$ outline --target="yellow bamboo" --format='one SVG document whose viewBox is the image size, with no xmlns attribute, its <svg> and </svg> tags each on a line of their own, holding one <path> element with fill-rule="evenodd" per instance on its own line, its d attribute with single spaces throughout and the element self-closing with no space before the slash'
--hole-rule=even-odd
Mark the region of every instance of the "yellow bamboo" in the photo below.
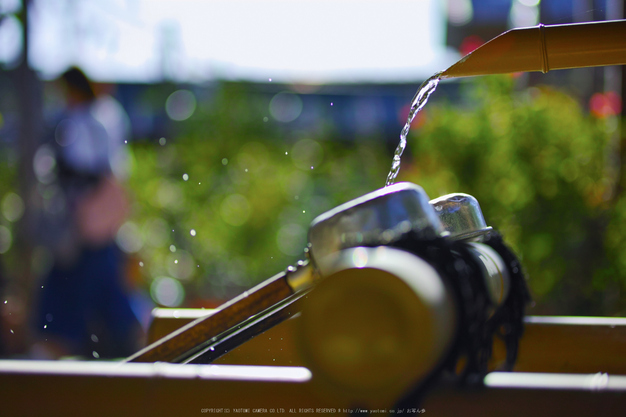
<svg viewBox="0 0 626 417">
<path fill-rule="evenodd" d="M 481 75 L 540 71 L 545 73 L 549 70 L 626 64 L 626 20 L 593 22 L 559 25 L 540 25 L 533 27 L 509 30 L 486 43 L 451 66 L 441 74 L 441 78 L 463 77 Z"/>
</svg>

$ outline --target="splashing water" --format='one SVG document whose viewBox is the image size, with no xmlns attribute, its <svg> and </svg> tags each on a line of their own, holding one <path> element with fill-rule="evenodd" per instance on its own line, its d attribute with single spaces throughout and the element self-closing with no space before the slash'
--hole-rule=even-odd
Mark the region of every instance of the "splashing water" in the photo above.
<svg viewBox="0 0 626 417">
<path fill-rule="evenodd" d="M 407 141 L 406 139 L 410 129 L 411 124 L 417 114 L 426 104 L 430 96 L 435 90 L 440 80 L 441 72 L 438 72 L 425 81 L 420 87 L 411 101 L 411 105 L 407 121 L 400 134 L 400 142 L 394 153 L 391 169 L 387 177 L 385 187 L 393 184 L 400 170 L 401 161 L 401 157 L 406 147 Z"/>
</svg>

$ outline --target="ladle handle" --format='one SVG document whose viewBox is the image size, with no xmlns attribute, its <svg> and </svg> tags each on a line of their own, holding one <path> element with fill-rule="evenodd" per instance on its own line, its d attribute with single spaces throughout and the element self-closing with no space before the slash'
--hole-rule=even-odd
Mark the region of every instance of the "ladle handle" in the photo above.
<svg viewBox="0 0 626 417">
<path fill-rule="evenodd" d="M 463 77 L 481 75 L 540 71 L 545 73 L 550 70 L 626 64 L 626 20 L 591 22 L 560 25 L 541 25 L 528 28 L 512 29 L 491 40 L 464 57 L 441 74 L 441 78 Z"/>
<path fill-rule="evenodd" d="M 126 362 L 173 362 L 193 349 L 233 327 L 252 316 L 261 312 L 292 295 L 294 292 L 288 281 L 289 272 L 282 272 L 220 306 L 213 314 L 196 320 L 155 342 L 126 359 Z M 311 268 L 307 265 L 302 268 Z"/>
</svg>

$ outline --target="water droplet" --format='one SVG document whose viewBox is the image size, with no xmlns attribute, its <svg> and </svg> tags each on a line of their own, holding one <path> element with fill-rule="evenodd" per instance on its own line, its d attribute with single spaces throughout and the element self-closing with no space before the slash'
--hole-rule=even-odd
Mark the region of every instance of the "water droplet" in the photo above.
<svg viewBox="0 0 626 417">
<path fill-rule="evenodd" d="M 263 117 L 263 122 L 268 122 L 268 120 L 269 120 L 267 116 L 265 117 Z"/>
<path fill-rule="evenodd" d="M 95 351 L 92 352 L 93 357 L 97 359 L 99 358 L 99 354 Z"/>
<path fill-rule="evenodd" d="M 288 155 L 288 152 L 285 152 L 285 155 Z"/>
<path fill-rule="evenodd" d="M 200 185 L 202 183 L 200 182 L 197 184 Z"/>
<path fill-rule="evenodd" d="M 331 101 L 330 106 L 333 106 L 335 104 L 332 102 Z"/>
<path fill-rule="evenodd" d="M 43 287 L 45 286 L 41 286 L 41 289 L 45 288 Z"/>
<path fill-rule="evenodd" d="M 224 166 L 228 164 L 228 160 L 227 158 L 223 158 L 221 162 L 222 162 L 222 166 L 223 164 Z"/>
<path fill-rule="evenodd" d="M 47 327 L 47 325 L 44 325 L 43 328 L 46 329 Z"/>
<path fill-rule="evenodd" d="M 314 169 L 314 166 L 311 166 L 310 169 Z"/>
<path fill-rule="evenodd" d="M 125 140 L 124 143 L 127 144 L 127 140 Z"/>
<path fill-rule="evenodd" d="M 272 78 L 269 78 L 269 82 L 272 82 Z"/>
<path fill-rule="evenodd" d="M 184 181 L 187 181 L 189 178 L 188 174 L 186 172 L 182 177 Z"/>
<path fill-rule="evenodd" d="M 91 335 L 91 339 L 94 343 L 98 343 L 99 341 L 98 337 L 94 334 Z"/>
<path fill-rule="evenodd" d="M 197 265 L 198 269 L 200 266 L 201 265 Z"/>
<path fill-rule="evenodd" d="M 248 169 L 246 167 L 245 172 L 248 172 Z"/>
<path fill-rule="evenodd" d="M 305 209 L 304 211 L 303 209 L 303 213 L 306 213 Z"/>
<path fill-rule="evenodd" d="M 176 246 L 174 245 L 170 245 L 169 249 L 172 253 L 176 252 Z"/>
<path fill-rule="evenodd" d="M 174 263 L 177 264 L 178 262 L 178 260 L 175 260 Z"/>
<path fill-rule="evenodd" d="M 7 304 L 8 300 L 6 300 L 5 299 L 4 304 Z"/>
<path fill-rule="evenodd" d="M 144 265 L 144 264 L 141 260 L 139 263 L 140 268 L 141 267 L 145 266 Z"/>
<path fill-rule="evenodd" d="M 14 334 L 14 332 L 11 328 L 10 332 L 13 334 Z"/>
<path fill-rule="evenodd" d="M 214 351 L 214 347 L 210 347 L 209 349 L 210 351 Z"/>
<path fill-rule="evenodd" d="M 192 236 L 196 236 L 196 232 L 195 229 L 191 229 L 190 231 L 190 235 Z"/>
<path fill-rule="evenodd" d="M 159 139 L 159 143 L 162 147 L 163 146 L 166 144 L 166 138 L 162 137 Z"/>
</svg>

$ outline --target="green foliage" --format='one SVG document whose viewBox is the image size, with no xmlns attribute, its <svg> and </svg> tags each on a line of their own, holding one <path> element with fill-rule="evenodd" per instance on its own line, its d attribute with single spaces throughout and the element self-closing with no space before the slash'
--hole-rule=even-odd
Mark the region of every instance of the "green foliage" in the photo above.
<svg viewBox="0 0 626 417">
<path fill-rule="evenodd" d="M 255 93 L 246 84 L 224 84 L 210 100 L 200 102 L 194 117 L 179 124 L 180 132 L 163 146 L 153 143 L 133 144 L 135 170 L 129 183 L 136 197 L 132 219 L 145 240 L 139 255 L 143 260 L 146 285 L 159 276 L 172 276 L 181 280 L 190 293 L 200 298 L 227 298 L 279 271 L 302 257 L 308 227 L 314 216 L 383 185 L 391 160 L 383 136 L 349 142 L 335 140 L 332 124 L 323 124 L 316 132 L 302 132 L 268 118 L 269 97 Z M 617 282 L 626 283 L 626 238 L 626 199 L 613 200 L 613 187 L 605 159 L 609 138 L 604 121 L 591 118 L 571 96 L 549 88 L 532 88 L 517 92 L 511 77 L 485 77 L 472 80 L 463 86 L 466 105 L 433 102 L 426 106 L 422 127 L 412 129 L 398 180 L 419 183 L 432 198 L 452 192 L 472 193 L 479 201 L 489 224 L 500 230 L 522 259 L 528 273 L 530 286 L 542 312 L 565 314 L 604 314 L 602 295 Z"/>
<path fill-rule="evenodd" d="M 415 158 L 410 169 L 404 168 L 404 179 L 421 184 L 431 197 L 453 192 L 463 192 L 475 196 L 480 203 L 488 223 L 500 230 L 522 258 L 530 279 L 530 284 L 536 299 L 560 303 L 581 310 L 592 308 L 582 299 L 589 298 L 594 275 L 608 266 L 604 255 L 603 234 L 609 213 L 606 201 L 611 185 L 606 176 L 605 151 L 609 136 L 600 122 L 583 113 L 579 104 L 568 95 L 548 88 L 531 88 L 521 92 L 514 92 L 512 79 L 507 77 L 486 77 L 474 81 L 470 107 L 443 105 L 427 107 L 424 127 L 410 136 L 409 150 Z M 626 230 L 611 233 L 615 245 L 626 248 Z M 624 218 L 624 206 L 614 212 Z"/>
<path fill-rule="evenodd" d="M 144 243 L 139 255 L 143 260 L 146 283 L 159 276 L 173 276 L 185 283 L 191 293 L 203 298 L 225 298 L 267 278 L 303 257 L 308 227 L 314 217 L 335 206 L 381 186 L 384 181 L 388 161 L 383 155 L 382 143 L 366 142 L 352 143 L 329 141 L 308 133 L 292 132 L 266 118 L 269 100 L 266 96 L 252 94 L 245 85 L 225 84 L 210 102 L 201 103 L 193 118 L 180 124 L 181 133 L 161 146 L 153 143 L 140 143 L 133 146 L 134 169 L 129 184 L 135 198 L 132 221 L 141 234 Z"/>
<path fill-rule="evenodd" d="M 130 220 L 121 230 L 139 259 L 145 287 L 161 276 L 177 278 L 187 289 L 187 305 L 196 299 L 226 299 L 302 259 L 309 223 L 316 216 L 344 202 L 383 186 L 392 159 L 384 137 L 359 138 L 352 142 L 338 141 L 331 124 L 321 120 L 315 131 L 300 131 L 268 117 L 269 96 L 255 93 L 253 86 L 224 83 L 209 99 L 200 99 L 193 117 L 177 124 L 178 131 L 162 145 L 156 142 L 135 142 L 130 146 L 134 168 L 128 182 L 133 202 Z M 620 305 L 606 306 L 607 293 L 626 287 L 626 197 L 615 182 L 607 160 L 610 136 L 605 121 L 591 118 L 571 96 L 548 88 L 532 88 L 517 92 L 510 77 L 486 77 L 470 80 L 464 87 L 463 104 L 431 101 L 425 108 L 421 127 L 412 129 L 398 180 L 419 183 L 432 198 L 452 192 L 465 192 L 478 198 L 488 223 L 501 231 L 525 264 L 535 299 L 545 312 L 564 314 L 614 314 Z M 17 157 L 8 151 L 0 154 L 0 203 L 10 194 L 15 207 Z M 172 86 L 155 86 L 145 98 L 146 105 L 165 102 Z M 12 247 L 2 258 L 9 273 L 23 261 Z M 3 210 L 0 225 L 14 235 L 16 227 Z"/>
</svg>

